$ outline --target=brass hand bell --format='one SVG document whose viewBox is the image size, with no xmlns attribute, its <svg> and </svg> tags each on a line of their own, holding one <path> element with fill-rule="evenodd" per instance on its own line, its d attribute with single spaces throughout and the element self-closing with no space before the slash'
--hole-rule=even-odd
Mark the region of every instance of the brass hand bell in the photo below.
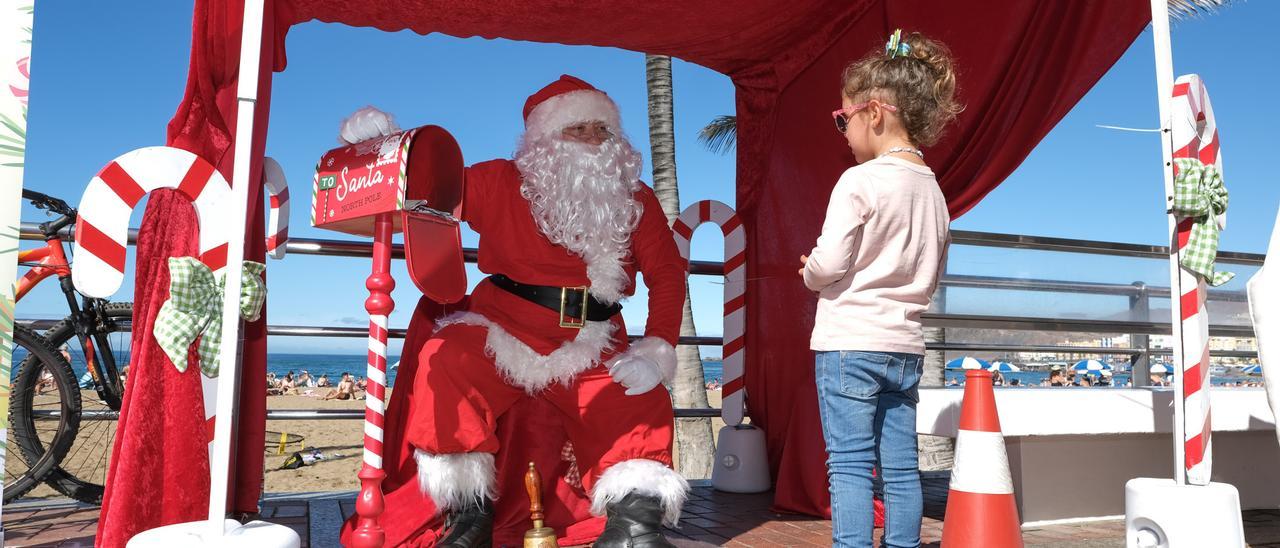
<svg viewBox="0 0 1280 548">
<path fill-rule="evenodd" d="M 544 526 L 544 515 L 541 500 L 541 480 L 534 463 L 530 461 L 528 470 L 525 475 L 525 486 L 531 502 L 530 510 L 533 528 L 526 532 L 524 538 L 524 548 L 559 548 L 554 529 Z"/>
</svg>

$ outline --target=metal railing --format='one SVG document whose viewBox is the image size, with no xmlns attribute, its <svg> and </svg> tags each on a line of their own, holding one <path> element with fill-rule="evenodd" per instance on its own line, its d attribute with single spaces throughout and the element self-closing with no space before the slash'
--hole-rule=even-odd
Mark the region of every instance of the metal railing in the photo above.
<svg viewBox="0 0 1280 548">
<path fill-rule="evenodd" d="M 1051 352 L 1069 354 L 1128 355 L 1135 370 L 1145 367 L 1149 356 L 1170 354 L 1172 350 L 1148 348 L 1148 336 L 1172 333 L 1169 322 L 1083 319 L 927 312 L 922 316 L 926 327 L 993 329 L 1109 334 L 1129 334 L 1136 345 L 1129 347 L 1110 347 L 947 342 L 925 344 L 930 351 Z M 1130 311 L 1143 312 L 1149 310 L 1150 299 L 1170 297 L 1170 288 L 1137 283 L 1125 284 L 947 274 L 940 279 L 940 291 L 951 289 L 986 289 L 1104 295 L 1130 298 Z M 951 232 L 953 244 L 995 248 L 1009 248 L 1137 258 L 1168 259 L 1169 247 L 1086 240 L 956 230 Z M 366 258 L 372 255 L 372 242 L 330 239 L 291 238 L 286 246 L 287 254 Z M 365 338 L 369 335 L 366 327 L 269 325 L 266 332 L 272 336 L 333 337 Z M 337 411 L 275 410 L 268 412 L 268 420 L 310 419 L 318 420 L 363 418 L 363 411 Z M 1266 256 L 1262 254 L 1219 251 L 1216 262 L 1260 266 Z M 1253 337 L 1252 326 L 1217 324 L 1209 326 L 1210 336 Z M 723 276 L 723 263 L 712 261 L 690 261 L 690 275 Z M 1208 298 L 1215 302 L 1248 302 L 1244 291 L 1209 290 Z M 722 345 L 722 338 L 714 336 L 679 337 L 680 345 Z M 676 409 L 676 416 L 683 418 L 719 416 L 718 409 Z M 21 239 L 42 240 L 43 236 L 35 223 L 21 223 Z M 1256 351 L 1224 350 L 1210 353 L 1220 357 L 1256 357 Z M 18 320 L 35 329 L 47 329 L 57 320 Z M 404 259 L 403 245 L 395 244 L 392 251 L 392 258 Z M 476 249 L 464 248 L 464 260 L 476 262 Z M 390 338 L 405 338 L 405 329 L 390 329 Z M 136 244 L 137 229 L 130 229 L 129 244 Z M 70 226 L 62 232 L 68 239 L 74 235 Z M 1134 375 L 1134 381 L 1145 382 L 1145 375 Z"/>
</svg>

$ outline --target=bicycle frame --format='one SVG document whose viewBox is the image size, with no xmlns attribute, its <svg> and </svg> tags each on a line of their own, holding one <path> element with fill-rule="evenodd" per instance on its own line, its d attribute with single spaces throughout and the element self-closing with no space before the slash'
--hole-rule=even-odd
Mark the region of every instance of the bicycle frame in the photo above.
<svg viewBox="0 0 1280 548">
<path fill-rule="evenodd" d="M 31 266 L 31 269 L 17 280 L 15 302 L 21 301 L 28 292 L 44 280 L 51 276 L 69 277 L 71 273 L 69 263 L 65 256 L 60 238 L 54 238 L 46 241 L 46 246 L 29 250 L 19 250 L 18 255 L 19 266 Z"/>
<path fill-rule="evenodd" d="M 37 285 L 51 276 L 57 276 L 75 323 L 77 338 L 80 342 L 88 371 L 93 380 L 95 389 L 100 397 L 111 407 L 118 410 L 123 392 L 113 355 L 109 352 L 98 352 L 97 349 L 111 348 L 104 335 L 96 329 L 90 341 L 90 326 L 98 321 L 97 300 L 86 298 L 82 310 L 71 277 L 71 268 L 64 251 L 62 239 L 57 236 L 50 236 L 43 247 L 18 252 L 19 266 L 31 266 L 30 270 L 17 280 L 15 302 L 19 301 Z"/>
</svg>

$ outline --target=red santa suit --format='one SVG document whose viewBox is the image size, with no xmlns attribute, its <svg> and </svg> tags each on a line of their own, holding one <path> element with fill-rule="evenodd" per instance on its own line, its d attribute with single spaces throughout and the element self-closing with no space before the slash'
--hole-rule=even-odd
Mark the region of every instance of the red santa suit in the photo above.
<svg viewBox="0 0 1280 548">
<path fill-rule="evenodd" d="M 686 261 L 681 257 L 657 198 L 650 188 L 632 178 L 623 191 L 637 217 L 622 234 L 585 234 L 586 238 L 605 238 L 604 251 L 575 251 L 548 238 L 546 223 L 532 205 L 548 198 L 530 190 L 516 160 L 496 160 L 472 166 L 467 172 L 462 217 L 480 236 L 478 263 L 480 271 L 528 285 L 589 289 L 595 299 L 610 305 L 634 293 L 636 274 L 642 273 L 648 290 L 648 315 L 643 338 L 630 346 L 620 313 L 604 321 L 586 321 L 583 327 L 562 327 L 567 319 L 559 312 L 498 286 L 491 278 L 480 282 L 470 297 L 467 311 L 443 318 L 435 335 L 423 345 L 413 389 L 414 410 L 406 428 L 406 439 L 415 448 L 420 488 L 442 509 L 456 508 L 470 500 L 495 496 L 494 454 L 499 450 L 498 419 L 526 394 L 548 402 L 558 410 L 596 514 L 602 514 L 606 505 L 634 491 L 661 499 L 665 522 L 675 523 L 688 488 L 684 479 L 671 468 L 673 413 L 669 394 L 659 386 L 645 391 L 617 366 L 650 368 L 665 381 L 671 380 L 685 288 Z M 573 78 L 567 85 L 547 87 L 526 104 L 526 141 L 547 137 L 576 122 L 595 119 L 620 128 L 616 106 L 602 93 Z"/>
</svg>

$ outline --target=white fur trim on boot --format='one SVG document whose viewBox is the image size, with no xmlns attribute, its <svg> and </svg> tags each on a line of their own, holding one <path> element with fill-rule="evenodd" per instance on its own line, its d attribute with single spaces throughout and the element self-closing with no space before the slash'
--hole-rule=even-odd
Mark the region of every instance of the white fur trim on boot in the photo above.
<svg viewBox="0 0 1280 548">
<path fill-rule="evenodd" d="M 485 498 L 497 500 L 494 454 L 478 452 L 435 455 L 415 448 L 414 455 L 417 465 L 419 486 L 424 495 L 430 496 L 439 511 L 460 508 L 473 501 L 479 503 Z"/>
<path fill-rule="evenodd" d="M 612 334 L 616 327 L 611 321 L 598 322 L 590 321 L 579 332 L 574 340 L 566 342 L 548 355 L 539 354 L 500 326 L 480 314 L 469 312 L 459 312 L 440 319 L 437 323 L 437 329 L 456 323 L 487 327 L 486 351 L 494 360 L 498 370 L 507 381 L 533 395 L 554 383 L 568 386 L 578 374 L 598 365 L 601 354 L 612 347 Z"/>
<path fill-rule="evenodd" d="M 675 348 L 666 341 L 657 337 L 645 337 L 632 343 L 627 350 L 618 356 L 614 361 L 618 361 L 631 356 L 639 356 L 656 364 L 664 384 L 669 384 L 674 378 L 677 366 L 677 359 Z"/>
<path fill-rule="evenodd" d="M 620 500 L 633 491 L 659 498 L 664 512 L 664 525 L 675 526 L 678 522 L 682 507 L 687 497 L 689 486 L 687 481 L 679 474 L 669 467 L 657 461 L 646 459 L 632 459 L 614 464 L 607 469 L 595 483 L 592 492 L 592 503 L 591 512 L 596 515 L 604 515 L 610 503 Z"/>
<path fill-rule="evenodd" d="M 617 106 L 606 94 L 597 90 L 582 89 L 557 95 L 544 101 L 532 110 L 526 122 L 526 135 L 542 137 L 558 134 L 566 127 L 583 122 L 599 121 L 609 125 L 614 134 L 619 134 L 621 130 L 620 114 Z"/>
</svg>

